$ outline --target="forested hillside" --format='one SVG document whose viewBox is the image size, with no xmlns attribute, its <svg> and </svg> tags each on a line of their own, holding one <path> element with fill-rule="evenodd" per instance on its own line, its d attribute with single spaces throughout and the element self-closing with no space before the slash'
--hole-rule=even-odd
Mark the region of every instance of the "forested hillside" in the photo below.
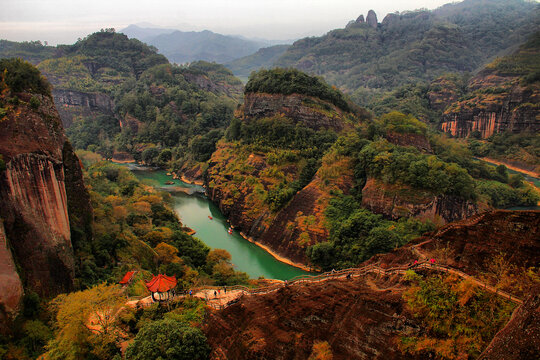
<svg viewBox="0 0 540 360">
<path fill-rule="evenodd" d="M 146 163 L 179 168 L 186 163 L 191 164 L 207 160 L 215 148 L 215 144 L 229 124 L 233 111 L 242 93 L 242 83 L 221 65 L 199 61 L 182 67 L 169 64 L 165 57 L 156 53 L 156 49 L 117 33 L 112 29 L 106 29 L 80 40 L 73 45 L 63 45 L 56 48 L 46 47 L 39 44 L 17 44 L 3 50 L 2 56 L 23 56 L 29 60 L 49 57 L 39 63 L 38 67 L 53 85 L 53 95 L 67 133 L 75 148 L 96 151 L 108 158 L 116 156 L 120 159 L 133 158 Z"/>
<path fill-rule="evenodd" d="M 351 95 L 358 104 L 376 108 L 381 96 L 397 97 L 387 93 L 401 86 L 403 91 L 408 91 L 408 87 L 428 83 L 437 77 L 450 72 L 465 73 L 473 71 L 497 54 L 525 41 L 527 37 L 536 31 L 540 23 L 539 6 L 534 3 L 518 0 L 467 0 L 456 4 L 450 4 L 433 11 L 413 11 L 387 15 L 382 22 L 373 26 L 363 21 L 363 17 L 350 23 L 343 29 L 336 29 L 321 37 L 314 37 L 297 40 L 274 64 L 278 66 L 292 66 L 310 73 L 323 76 L 328 82 L 337 86 Z"/>
</svg>

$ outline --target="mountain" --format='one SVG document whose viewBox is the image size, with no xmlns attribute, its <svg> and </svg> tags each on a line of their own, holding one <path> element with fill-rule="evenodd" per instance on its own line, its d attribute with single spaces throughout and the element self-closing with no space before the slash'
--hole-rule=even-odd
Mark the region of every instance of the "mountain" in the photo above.
<svg viewBox="0 0 540 360">
<path fill-rule="evenodd" d="M 88 228 L 92 222 L 92 209 L 89 195 L 84 185 L 80 163 L 65 135 L 50 92 L 50 86 L 35 67 L 19 59 L 13 60 L 1 59 L 0 70 L 3 74 L 0 79 L 0 120 L 4 129 L 0 135 L 0 207 L 1 273 L 0 295 L 2 328 L 7 325 L 6 318 L 20 310 L 23 288 L 45 297 L 55 296 L 60 293 L 73 290 L 75 277 L 75 262 L 73 247 L 75 240 L 84 241 L 92 235 L 90 231 L 86 236 L 74 238 L 73 234 L 79 230 Z"/>
<path fill-rule="evenodd" d="M 268 44 L 263 42 L 248 40 L 233 36 L 228 36 L 219 34 L 206 30 L 199 32 L 185 32 L 177 30 L 167 31 L 160 29 L 155 29 L 141 28 L 135 25 L 130 25 L 129 27 L 120 31 L 131 37 L 139 39 L 155 47 L 172 62 L 180 64 L 201 60 L 212 62 L 223 63 L 254 53 L 260 48 Z"/>
<path fill-rule="evenodd" d="M 459 100 L 450 104 L 445 108 L 440 126 L 441 130 L 457 137 L 467 137 L 474 133 L 475 137 L 487 138 L 497 133 L 505 132 L 518 133 L 523 132 L 538 133 L 540 129 L 540 110 L 537 106 L 540 102 L 540 41 L 540 32 L 537 32 L 514 53 L 497 59 L 488 65 L 470 80 L 465 91 Z"/>
<path fill-rule="evenodd" d="M 539 354 L 536 338 L 540 333 L 538 321 L 538 290 L 533 279 L 526 274 L 538 263 L 539 242 L 533 237 L 540 227 L 540 213 L 531 211 L 511 212 L 490 212 L 470 223 L 449 223 L 445 233 L 427 235 L 388 253 L 376 256 L 357 267 L 369 266 L 380 267 L 381 272 L 359 272 L 350 278 L 329 273 L 326 279 L 317 281 L 298 281 L 271 292 L 245 296 L 223 310 L 210 312 L 202 327 L 212 349 L 212 358 L 252 359 L 256 358 L 309 359 L 455 359 L 459 358 L 504 359 L 535 359 Z M 463 277 L 431 269 L 394 270 L 407 268 L 415 261 L 422 261 L 422 256 L 434 257 L 438 265 L 449 266 L 460 271 Z M 511 294 L 525 302 L 521 307 L 472 283 L 480 278 L 488 285 Z"/>
<path fill-rule="evenodd" d="M 141 41 L 146 42 L 157 36 L 164 34 L 169 34 L 177 30 L 174 29 L 158 28 L 142 27 L 138 25 L 132 24 L 118 32 L 125 34 L 130 38 L 135 38 Z"/>
<path fill-rule="evenodd" d="M 243 79 L 247 79 L 251 72 L 260 70 L 261 69 L 267 69 L 271 68 L 276 60 L 288 49 L 290 45 L 276 45 L 273 46 L 262 48 L 253 54 L 240 58 L 224 64 L 228 68 L 237 76 Z"/>
<path fill-rule="evenodd" d="M 56 47 L 45 45 L 39 41 L 21 42 L 16 42 L 5 40 L 0 40 L 0 58 L 21 58 L 35 65 L 48 58 L 55 56 L 56 52 Z"/>
<path fill-rule="evenodd" d="M 348 24 L 344 29 L 336 29 L 321 37 L 314 37 L 298 40 L 275 62 L 275 66 L 292 67 L 318 75 L 350 94 L 358 104 L 370 106 L 380 96 L 397 87 L 431 81 L 437 77 L 449 72 L 465 73 L 474 71 L 500 52 L 524 42 L 526 38 L 537 30 L 540 23 L 540 5 L 522 0 L 466 0 L 460 3 L 450 4 L 433 11 L 423 10 L 389 14 L 379 24 L 373 11 L 366 22 L 362 16 Z"/>
</svg>

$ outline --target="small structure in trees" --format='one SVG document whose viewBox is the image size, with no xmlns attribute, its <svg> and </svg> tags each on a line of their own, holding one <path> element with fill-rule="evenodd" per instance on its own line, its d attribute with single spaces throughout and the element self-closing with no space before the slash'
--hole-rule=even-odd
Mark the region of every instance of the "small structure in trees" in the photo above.
<svg viewBox="0 0 540 360">
<path fill-rule="evenodd" d="M 137 271 L 128 271 L 124 276 L 119 282 L 120 286 L 121 284 L 123 288 L 124 287 L 130 284 L 132 281 L 136 272 Z"/>
<path fill-rule="evenodd" d="M 146 287 L 151 293 L 152 300 L 155 302 L 157 301 L 159 302 L 168 301 L 172 299 L 174 295 L 174 290 L 177 284 L 177 280 L 175 276 L 168 276 L 161 274 L 153 277 L 151 281 L 146 283 Z"/>
</svg>

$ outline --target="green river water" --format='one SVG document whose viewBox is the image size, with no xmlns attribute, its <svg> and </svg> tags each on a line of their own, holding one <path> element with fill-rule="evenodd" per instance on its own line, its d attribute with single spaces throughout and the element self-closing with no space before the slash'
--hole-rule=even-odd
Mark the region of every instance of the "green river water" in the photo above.
<svg viewBox="0 0 540 360">
<path fill-rule="evenodd" d="M 138 179 L 144 182 L 150 182 L 154 186 L 171 192 L 174 202 L 174 209 L 184 225 L 189 227 L 196 231 L 195 237 L 197 237 L 210 247 L 225 249 L 231 254 L 233 263 L 237 270 L 245 272 L 252 278 L 263 276 L 270 279 L 289 279 L 299 275 L 307 274 L 308 272 L 281 262 L 277 260 L 263 249 L 245 239 L 235 230 L 232 235 L 227 232 L 229 225 L 226 219 L 214 203 L 208 200 L 203 193 L 204 189 L 200 186 L 185 183 L 179 180 L 174 180 L 162 170 L 149 170 L 130 165 L 130 169 Z M 191 195 L 178 191 L 171 191 L 175 187 L 187 188 Z M 168 181 L 173 181 L 175 185 L 164 185 Z M 213 217 L 211 221 L 208 216 Z"/>
</svg>

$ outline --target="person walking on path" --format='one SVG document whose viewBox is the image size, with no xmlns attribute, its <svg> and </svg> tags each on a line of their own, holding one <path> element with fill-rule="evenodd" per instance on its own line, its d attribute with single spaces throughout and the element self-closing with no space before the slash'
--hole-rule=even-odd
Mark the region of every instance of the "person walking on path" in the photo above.
<svg viewBox="0 0 540 360">
<path fill-rule="evenodd" d="M 217 297 L 217 293 L 214 289 L 214 297 L 216 298 Z"/>
<path fill-rule="evenodd" d="M 224 292 L 226 295 L 227 291 L 226 286 L 224 286 Z"/>
</svg>

